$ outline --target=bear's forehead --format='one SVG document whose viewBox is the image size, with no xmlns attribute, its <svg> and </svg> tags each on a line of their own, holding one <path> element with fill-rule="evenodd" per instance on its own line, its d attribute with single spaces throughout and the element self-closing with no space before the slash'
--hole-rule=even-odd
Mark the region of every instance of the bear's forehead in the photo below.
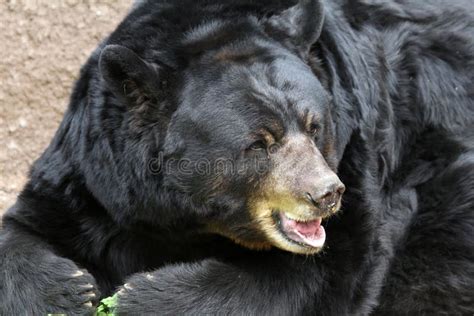
<svg viewBox="0 0 474 316">
<path fill-rule="evenodd" d="M 248 17 L 243 17 L 241 20 L 231 20 L 233 21 L 215 19 L 202 23 L 185 33 L 181 41 L 181 46 L 184 50 L 194 55 L 216 50 L 223 46 L 251 38 L 253 39 L 264 38 L 259 26 L 255 19 Z"/>
<path fill-rule="evenodd" d="M 258 62 L 254 61 L 233 63 L 222 65 L 214 65 L 197 72 L 196 76 L 192 76 L 185 88 L 182 96 L 189 101 L 189 105 L 203 113 L 224 110 L 232 110 L 241 111 L 243 106 L 247 112 L 263 107 L 270 107 L 276 112 L 286 112 L 290 109 L 304 111 L 317 110 L 313 107 L 325 106 L 330 98 L 329 94 L 324 90 L 321 84 L 307 65 L 295 57 L 283 55 L 275 57 L 267 62 Z"/>
<path fill-rule="evenodd" d="M 199 96 L 203 92 L 213 92 L 209 90 L 219 90 L 221 94 L 225 94 L 227 90 L 245 90 L 270 94 L 279 90 L 292 94 L 298 99 L 317 98 L 323 91 L 320 86 L 310 67 L 304 62 L 292 51 L 270 38 L 264 33 L 256 19 L 249 17 L 236 21 L 214 20 L 203 23 L 186 33 L 182 42 L 184 49 L 188 51 L 191 65 L 191 76 L 196 78 L 195 82 Z M 273 89 L 267 89 L 270 85 Z"/>
<path fill-rule="evenodd" d="M 324 91 L 316 78 L 305 64 L 301 65 L 297 62 L 282 58 L 281 60 L 277 58 L 270 64 L 237 65 L 235 69 L 227 68 L 218 76 L 212 76 L 208 83 L 203 83 L 207 80 L 197 80 L 197 85 L 188 87 L 183 103 L 178 111 L 179 124 L 175 127 L 190 129 L 195 137 L 202 139 L 225 141 L 218 135 L 225 135 L 228 139 L 233 141 L 242 137 L 255 134 L 262 130 L 269 130 L 273 133 L 284 135 L 287 131 L 298 129 L 305 125 L 307 116 L 322 117 L 330 98 Z M 307 73 L 301 75 L 302 69 Z"/>
<path fill-rule="evenodd" d="M 240 25 L 240 34 L 234 34 L 236 26 L 214 21 L 196 29 L 186 35 L 188 49 L 204 50 L 188 69 L 180 96 L 181 103 L 178 109 L 177 122 L 181 126 L 191 126 L 196 134 L 209 135 L 222 133 L 249 134 L 262 127 L 270 126 L 274 129 L 286 130 L 290 126 L 296 126 L 308 112 L 321 112 L 328 103 L 329 97 L 310 68 L 301 58 L 279 44 L 271 41 L 253 28 L 243 36 L 247 23 Z"/>
</svg>

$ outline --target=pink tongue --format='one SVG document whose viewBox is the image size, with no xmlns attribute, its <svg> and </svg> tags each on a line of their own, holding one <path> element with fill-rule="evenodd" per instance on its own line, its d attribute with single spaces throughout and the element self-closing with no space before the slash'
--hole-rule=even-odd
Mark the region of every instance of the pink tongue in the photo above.
<svg viewBox="0 0 474 316">
<path fill-rule="evenodd" d="M 325 232 L 324 228 L 321 224 L 321 219 L 317 219 L 312 221 L 306 222 L 302 222 L 293 220 L 286 217 L 282 212 L 281 217 L 282 230 L 284 231 L 288 238 L 301 243 L 307 244 L 313 247 L 323 247 L 325 240 Z"/>
<path fill-rule="evenodd" d="M 295 230 L 303 235 L 315 235 L 321 226 L 320 227 L 321 222 L 321 218 L 316 220 L 308 222 L 301 222 L 293 221 Z"/>
</svg>

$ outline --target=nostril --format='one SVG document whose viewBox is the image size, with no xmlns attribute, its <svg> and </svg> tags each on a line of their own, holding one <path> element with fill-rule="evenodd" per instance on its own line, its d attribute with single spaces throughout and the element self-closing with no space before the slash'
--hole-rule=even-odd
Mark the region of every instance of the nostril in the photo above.
<svg viewBox="0 0 474 316">
<path fill-rule="evenodd" d="M 337 193 L 333 192 L 328 192 L 322 196 L 316 199 L 314 199 L 313 195 L 308 192 L 306 192 L 306 197 L 309 202 L 318 208 L 325 208 L 326 206 L 327 205 L 332 204 L 335 199 L 336 201 L 336 195 L 338 195 Z"/>
<path fill-rule="evenodd" d="M 306 192 L 306 196 L 309 201 L 314 205 L 317 206 L 317 202 L 314 200 L 312 195 L 308 192 Z"/>
<path fill-rule="evenodd" d="M 344 184 L 340 183 L 338 184 L 333 184 L 330 188 L 330 193 L 333 194 L 337 195 L 341 195 L 345 192 L 345 188 Z"/>
<path fill-rule="evenodd" d="M 345 190 L 345 186 L 342 184 L 334 184 L 329 186 L 327 191 L 322 195 L 316 194 L 312 194 L 309 192 L 305 192 L 305 196 L 308 201 L 313 205 L 321 209 L 325 209 L 329 207 L 332 207 L 338 203 L 343 194 Z"/>
<path fill-rule="evenodd" d="M 334 194 L 333 192 L 328 192 L 319 199 L 323 199 L 328 200 L 332 198 Z"/>
<path fill-rule="evenodd" d="M 346 189 L 344 185 L 342 185 L 338 187 L 336 191 L 341 195 L 345 192 L 345 188 Z"/>
</svg>

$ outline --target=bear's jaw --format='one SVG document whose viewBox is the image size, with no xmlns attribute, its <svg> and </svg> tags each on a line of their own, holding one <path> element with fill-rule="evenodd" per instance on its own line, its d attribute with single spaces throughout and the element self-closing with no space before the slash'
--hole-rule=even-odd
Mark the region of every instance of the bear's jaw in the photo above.
<svg viewBox="0 0 474 316">
<path fill-rule="evenodd" d="M 274 219 L 280 232 L 287 241 L 291 242 L 303 247 L 313 248 L 317 251 L 324 246 L 326 235 L 324 227 L 321 225 L 322 219 L 321 217 L 317 217 L 310 219 L 300 219 L 294 218 L 291 214 L 281 211 L 275 213 Z"/>
<path fill-rule="evenodd" d="M 326 241 L 326 233 L 325 229 L 321 224 L 325 219 L 330 217 L 339 211 L 341 205 L 340 201 L 328 211 L 323 212 L 318 209 L 309 207 L 308 204 L 302 204 L 297 201 L 290 204 L 288 200 L 278 199 L 274 199 L 275 202 L 271 203 L 266 200 L 250 204 L 250 215 L 254 222 L 257 230 L 263 232 L 268 242 L 274 247 L 297 254 L 308 255 L 316 254 L 322 250 Z M 283 205 L 286 207 L 280 207 L 277 205 Z"/>
</svg>

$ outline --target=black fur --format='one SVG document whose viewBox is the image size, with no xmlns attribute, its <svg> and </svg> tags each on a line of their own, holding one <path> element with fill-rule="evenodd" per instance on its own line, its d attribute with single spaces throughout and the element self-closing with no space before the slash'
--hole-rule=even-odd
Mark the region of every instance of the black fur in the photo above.
<svg viewBox="0 0 474 316">
<path fill-rule="evenodd" d="M 303 28 L 291 35 L 291 19 L 273 21 L 292 5 L 293 1 L 247 0 L 224 1 L 152 0 L 139 2 L 114 33 L 101 44 L 83 68 L 62 123 L 51 144 L 31 169 L 30 179 L 15 204 L 4 216 L 0 242 L 0 315 L 40 314 L 66 312 L 72 315 L 92 313 L 93 307 L 83 304 L 111 294 L 128 279 L 118 298 L 120 314 L 254 314 L 283 315 L 410 314 L 472 315 L 474 311 L 474 22 L 472 1 L 393 1 L 341 0 L 324 2 L 324 14 L 315 12 L 315 17 L 325 23 L 312 23 L 314 34 Z M 328 119 L 323 137 L 315 142 L 321 148 L 330 143 L 336 151 L 325 156 L 347 187 L 341 213 L 324 223 L 329 236 L 322 254 L 307 257 L 276 250 L 255 252 L 241 248 L 223 237 L 199 233 L 206 222 L 217 219 L 243 222 L 243 198 L 259 181 L 259 177 L 247 174 L 230 177 L 179 174 L 176 164 L 152 173 L 150 162 L 156 157 L 188 159 L 192 163 L 204 158 L 211 161 L 228 156 L 238 162 L 241 149 L 252 143 L 249 133 L 271 118 L 280 122 L 282 135 L 295 126 L 289 124 L 304 110 L 317 112 Z M 212 60 L 212 54 L 231 42 L 242 55 L 232 61 L 240 66 L 221 68 Z M 256 108 L 245 93 L 252 89 L 249 82 L 232 75 L 250 72 L 269 104 Z M 284 98 L 296 104 L 287 110 L 264 84 L 268 78 L 275 88 L 283 81 Z M 300 3 L 317 11 L 313 0 Z M 310 100 L 317 104 L 301 105 L 301 100 Z M 297 20 L 309 19 L 303 13 Z"/>
</svg>

